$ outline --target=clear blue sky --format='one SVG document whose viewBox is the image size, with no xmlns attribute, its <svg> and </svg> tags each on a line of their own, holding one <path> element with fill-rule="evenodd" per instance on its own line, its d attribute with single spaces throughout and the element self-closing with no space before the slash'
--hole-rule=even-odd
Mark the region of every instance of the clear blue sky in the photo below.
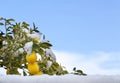
<svg viewBox="0 0 120 83">
<path fill-rule="evenodd" d="M 53 49 L 63 51 L 74 52 L 86 54 L 91 54 L 89 53 L 98 51 L 109 52 L 120 52 L 120 0 L 1 0 L 0 3 L 0 17 L 10 18 L 14 18 L 17 21 L 25 21 L 31 24 L 32 26 L 32 22 L 35 22 L 41 32 L 45 34 L 47 39 L 50 40 L 53 45 Z"/>
<path fill-rule="evenodd" d="M 9 18 L 13 18 L 17 21 L 26 21 L 32 25 L 32 21 L 33 23 L 34 21 L 39 28 L 39 30 L 45 34 L 47 39 L 49 39 L 53 45 L 53 49 L 60 50 L 83 52 L 83 53 L 87 52 L 96 51 L 120 51 L 120 1 L 118 0 L 2 0 L 0 3 L 0 16 L 3 17 Z"/>
</svg>

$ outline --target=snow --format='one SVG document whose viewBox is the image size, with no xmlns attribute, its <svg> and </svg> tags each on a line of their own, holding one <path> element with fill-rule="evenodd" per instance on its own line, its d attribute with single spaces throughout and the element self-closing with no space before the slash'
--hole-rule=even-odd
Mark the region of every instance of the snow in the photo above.
<svg viewBox="0 0 120 83">
<path fill-rule="evenodd" d="M 56 57 L 54 53 L 53 53 L 51 49 L 45 49 L 46 53 L 46 55 L 48 58 L 49 56 L 52 61 L 56 61 Z"/>
<path fill-rule="evenodd" d="M 72 83 L 120 83 L 120 75 L 90 75 L 84 76 L 69 74 L 57 76 L 58 75 L 52 75 L 52 76 L 44 74 L 42 75 L 33 76 L 29 76 L 13 75 L 7 75 L 5 74 L 6 70 L 2 68 L 0 68 L 0 70 L 2 73 L 0 75 L 0 83 L 69 83 L 67 82 Z"/>
<path fill-rule="evenodd" d="M 27 34 L 28 37 L 35 38 L 37 37 L 40 38 L 40 34 L 39 33 L 36 33 L 32 34 Z"/>
<path fill-rule="evenodd" d="M 14 75 L 0 76 L 0 83 L 69 83 L 67 82 L 72 83 L 120 83 L 120 79 L 119 76 L 115 75 L 117 76 L 109 75 L 110 76 L 106 75 L 94 75 L 82 76 L 70 74 L 66 74 L 68 75 L 57 76 L 55 75 L 51 76 L 47 75 L 33 76 L 24 76 Z"/>
<path fill-rule="evenodd" d="M 32 40 L 31 42 L 27 42 L 24 47 L 24 48 L 27 53 L 27 54 L 31 54 L 33 45 L 33 44 Z"/>
<path fill-rule="evenodd" d="M 53 76 L 43 74 L 43 75 L 32 76 L 28 76 L 14 75 L 7 75 L 5 74 L 6 70 L 2 68 L 0 68 L 0 72 L 3 72 L 1 73 L 0 74 L 0 83 L 69 83 L 67 82 L 72 83 L 120 83 L 120 75 L 90 75 L 84 76 L 69 74 L 57 76 L 58 75 L 51 75 Z"/>
</svg>

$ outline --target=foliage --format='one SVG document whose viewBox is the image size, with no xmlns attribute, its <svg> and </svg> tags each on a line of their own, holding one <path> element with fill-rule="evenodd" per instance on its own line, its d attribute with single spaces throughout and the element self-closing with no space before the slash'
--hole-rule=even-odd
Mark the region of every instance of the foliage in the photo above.
<svg viewBox="0 0 120 83">
<path fill-rule="evenodd" d="M 86 76 L 88 74 L 86 74 L 81 70 L 76 70 L 76 67 L 74 67 L 73 70 L 74 71 L 73 74 L 77 75 L 81 75 Z"/>
<path fill-rule="evenodd" d="M 18 71 L 18 69 L 22 69 L 23 71 L 23 75 L 33 75 L 35 74 L 31 74 L 27 66 L 30 65 L 34 64 L 32 63 L 28 63 L 26 59 L 26 55 L 27 56 L 31 55 L 31 52 L 35 52 L 37 55 L 38 53 L 41 58 L 41 59 L 35 61 L 36 65 L 38 64 L 39 68 L 40 71 L 44 73 L 42 74 L 47 74 L 52 75 L 56 74 L 57 75 L 66 74 L 69 72 L 66 70 L 64 70 L 62 66 L 56 62 L 56 60 L 50 58 L 54 58 L 49 54 L 49 56 L 47 56 L 46 51 L 46 49 L 51 49 L 52 44 L 49 41 L 45 40 L 45 35 L 44 35 L 38 30 L 38 26 L 37 28 L 33 22 L 33 28 L 31 28 L 29 24 L 25 22 L 19 23 L 21 22 L 17 22 L 13 19 L 0 18 L 0 29 L 4 31 L 1 31 L 0 34 L 0 66 L 5 68 L 8 71 L 5 73 L 10 74 L 21 74 Z M 31 42 L 31 46 L 30 48 L 30 44 Z M 43 37 L 43 38 L 41 37 L 42 35 Z M 75 70 L 74 70 L 75 72 L 77 71 Z M 83 75 L 83 73 L 80 74 Z M 38 35 L 39 33 L 39 37 Z M 28 47 L 27 45 L 28 43 Z M 77 73 L 79 73 L 78 71 Z M 4 29 L 6 30 L 3 30 Z"/>
</svg>

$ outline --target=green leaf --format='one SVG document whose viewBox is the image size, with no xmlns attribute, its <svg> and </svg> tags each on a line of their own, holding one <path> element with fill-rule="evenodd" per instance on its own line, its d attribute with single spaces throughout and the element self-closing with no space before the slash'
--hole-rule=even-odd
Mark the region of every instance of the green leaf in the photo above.
<svg viewBox="0 0 120 83">
<path fill-rule="evenodd" d="M 49 48 L 53 45 L 47 42 L 43 42 L 39 44 L 40 46 L 41 47 L 47 49 L 45 48 Z"/>
<path fill-rule="evenodd" d="M 1 30 L 0 36 L 4 35 L 5 33 L 4 34 Z"/>
<path fill-rule="evenodd" d="M 3 67 L 3 61 L 0 61 L 0 67 Z"/>
<path fill-rule="evenodd" d="M 5 25 L 2 23 L 0 23 L 0 26 Z"/>
<path fill-rule="evenodd" d="M 33 23 L 33 30 L 31 31 L 34 31 L 38 33 L 41 32 L 37 29 L 39 28 L 35 26 L 35 23 Z"/>
<path fill-rule="evenodd" d="M 14 19 L 10 18 L 11 19 L 6 19 L 9 21 L 16 21 Z"/>
<path fill-rule="evenodd" d="M 1 20 L 5 19 L 1 17 L 0 20 Z"/>
<path fill-rule="evenodd" d="M 88 75 L 84 73 L 81 75 L 86 76 Z"/>
<path fill-rule="evenodd" d="M 38 33 L 40 31 L 36 29 L 34 30 L 32 30 Z"/>
<path fill-rule="evenodd" d="M 43 40 L 45 40 L 45 35 L 43 35 Z"/>
<path fill-rule="evenodd" d="M 80 75 L 80 74 L 75 72 L 74 74 L 76 75 Z"/>
<path fill-rule="evenodd" d="M 8 25 L 12 23 L 8 20 L 6 20 L 6 25 Z"/>
<path fill-rule="evenodd" d="M 38 52 L 40 55 L 44 55 L 45 53 L 45 51 L 41 48 L 39 48 Z"/>
<path fill-rule="evenodd" d="M 12 32 L 8 32 L 10 33 L 6 33 L 8 34 L 12 34 Z"/>
<path fill-rule="evenodd" d="M 83 71 L 81 70 L 77 70 L 76 72 L 83 74 Z"/>
<path fill-rule="evenodd" d="M 34 21 L 33 23 L 33 27 L 35 30 L 36 27 Z"/>
<path fill-rule="evenodd" d="M 68 74 L 68 72 L 69 71 L 65 70 L 64 69 L 63 74 Z"/>
<path fill-rule="evenodd" d="M 29 29 L 28 26 L 30 25 L 25 22 L 23 22 L 22 25 L 22 27 Z"/>
<path fill-rule="evenodd" d="M 27 74 L 23 69 L 23 75 L 26 76 Z"/>
<path fill-rule="evenodd" d="M 74 66 L 73 71 L 76 71 L 76 67 L 75 68 Z"/>
<path fill-rule="evenodd" d="M 36 28 L 34 21 L 33 24 L 33 29 L 35 30 L 39 28 L 37 26 Z"/>
</svg>

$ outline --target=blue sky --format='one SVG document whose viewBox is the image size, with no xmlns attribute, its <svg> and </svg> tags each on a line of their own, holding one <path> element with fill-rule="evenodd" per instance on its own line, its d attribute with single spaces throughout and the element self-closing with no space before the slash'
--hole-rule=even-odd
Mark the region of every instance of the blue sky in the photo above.
<svg viewBox="0 0 120 83">
<path fill-rule="evenodd" d="M 52 49 L 62 52 L 79 53 L 76 55 L 80 56 L 83 53 L 86 58 L 93 57 L 96 53 L 100 52 L 104 53 L 108 55 L 112 55 L 111 57 L 115 59 L 105 62 L 100 68 L 106 69 L 110 68 L 115 69 L 120 69 L 120 65 L 118 64 L 120 61 L 119 57 L 120 47 L 120 1 L 118 0 L 2 0 L 0 6 L 0 17 L 10 18 L 14 18 L 17 21 L 25 21 L 31 24 L 31 27 L 33 22 L 35 22 L 36 26 L 38 26 L 40 31 L 46 35 L 46 39 L 50 40 L 50 41 L 53 45 Z M 97 54 L 96 57 L 97 59 Z"/>
</svg>

